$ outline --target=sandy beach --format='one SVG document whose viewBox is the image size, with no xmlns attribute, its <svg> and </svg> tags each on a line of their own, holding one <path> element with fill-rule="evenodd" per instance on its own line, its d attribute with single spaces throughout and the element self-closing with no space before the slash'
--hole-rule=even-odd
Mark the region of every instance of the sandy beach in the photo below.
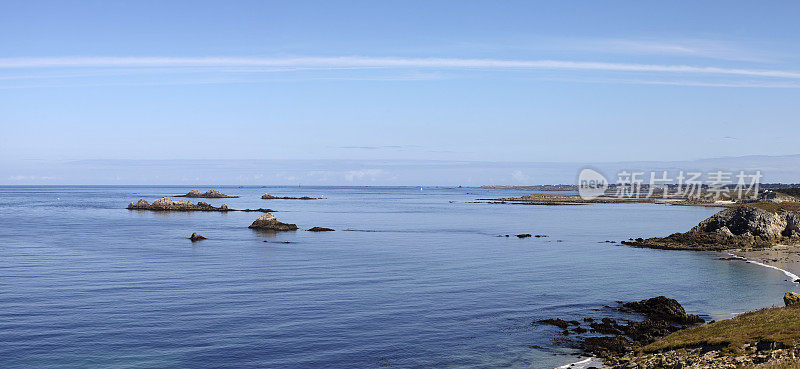
<svg viewBox="0 0 800 369">
<path fill-rule="evenodd" d="M 794 245 L 778 245 L 765 249 L 738 249 L 728 251 L 733 255 L 744 258 L 750 261 L 759 263 L 782 270 L 790 277 L 795 279 L 799 279 L 800 273 L 800 246 Z"/>
</svg>

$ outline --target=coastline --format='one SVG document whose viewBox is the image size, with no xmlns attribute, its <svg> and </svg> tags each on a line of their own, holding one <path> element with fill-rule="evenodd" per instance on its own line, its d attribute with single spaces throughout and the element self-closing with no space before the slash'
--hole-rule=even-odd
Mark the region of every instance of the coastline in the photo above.
<svg viewBox="0 0 800 369">
<path fill-rule="evenodd" d="M 751 263 L 778 270 L 782 272 L 793 281 L 800 279 L 800 246 L 794 245 L 777 245 L 764 249 L 738 249 L 728 250 L 728 254 L 745 259 L 745 261 Z"/>
<path fill-rule="evenodd" d="M 786 369 L 798 367 L 797 358 L 799 348 L 797 338 L 782 341 L 775 338 L 781 336 L 770 331 L 761 331 L 765 324 L 772 326 L 779 332 L 782 324 L 795 325 L 797 320 L 797 306 L 778 306 L 773 304 L 758 310 L 740 313 L 731 313 L 728 317 L 697 326 L 684 328 L 642 348 L 606 359 L 600 360 L 602 368 L 630 368 L 632 364 L 640 368 L 680 367 L 685 368 L 732 368 L 736 367 Z M 800 283 L 800 246 L 792 245 L 778 244 L 768 248 L 745 248 L 720 250 L 721 254 L 752 264 L 779 271 L 794 285 L 787 293 L 797 291 L 796 283 Z M 716 342 L 721 337 L 736 337 L 734 332 L 749 332 L 750 338 L 736 344 L 723 340 Z M 790 316 L 790 320 L 779 323 L 767 320 L 781 316 Z M 753 334 L 753 320 L 757 327 L 761 334 Z M 704 334 L 707 338 L 703 339 L 696 338 Z M 734 350 L 737 354 L 732 356 L 730 350 Z M 675 344 L 683 339 L 685 343 Z M 730 344 L 733 348 L 723 348 Z"/>
</svg>

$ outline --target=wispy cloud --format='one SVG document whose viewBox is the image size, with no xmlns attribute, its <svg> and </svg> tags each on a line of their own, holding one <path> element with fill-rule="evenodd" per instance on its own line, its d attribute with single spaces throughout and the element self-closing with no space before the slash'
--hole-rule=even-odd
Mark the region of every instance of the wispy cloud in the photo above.
<svg viewBox="0 0 800 369">
<path fill-rule="evenodd" d="M 562 44 L 565 48 L 610 54 L 678 56 L 697 57 L 725 60 L 760 62 L 770 61 L 770 57 L 764 52 L 744 49 L 736 45 L 721 41 L 698 39 L 670 40 L 648 39 L 584 39 L 580 40 L 567 40 Z"/>
<path fill-rule="evenodd" d="M 626 63 L 583 61 L 549 60 L 476 59 L 466 58 L 409 58 L 344 56 L 342 57 L 294 57 L 284 58 L 262 57 L 52 57 L 30 58 L 0 58 L 0 69 L 63 68 L 181 68 L 191 67 L 216 68 L 247 67 L 302 68 L 406 68 L 515 70 L 558 70 L 669 73 L 703 75 L 716 75 L 762 77 L 788 79 L 800 79 L 800 71 L 773 69 L 734 68 L 709 66 Z"/>
</svg>

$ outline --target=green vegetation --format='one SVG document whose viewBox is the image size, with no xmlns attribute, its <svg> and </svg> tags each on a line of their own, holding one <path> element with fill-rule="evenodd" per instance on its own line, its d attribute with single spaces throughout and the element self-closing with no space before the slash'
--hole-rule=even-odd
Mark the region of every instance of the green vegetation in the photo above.
<svg viewBox="0 0 800 369">
<path fill-rule="evenodd" d="M 646 352 L 709 346 L 724 346 L 728 352 L 736 352 L 746 343 L 754 343 L 760 341 L 770 341 L 780 343 L 787 346 L 792 346 L 800 341 L 800 305 L 781 308 L 773 307 L 746 313 L 731 319 L 724 320 L 697 327 L 681 330 L 662 338 L 642 349 Z M 786 368 L 795 368 L 790 366 Z"/>
</svg>

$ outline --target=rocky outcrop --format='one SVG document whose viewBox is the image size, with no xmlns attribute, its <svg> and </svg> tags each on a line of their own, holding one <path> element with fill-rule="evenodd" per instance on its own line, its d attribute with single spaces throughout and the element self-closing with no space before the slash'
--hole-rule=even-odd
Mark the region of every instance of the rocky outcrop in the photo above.
<svg viewBox="0 0 800 369">
<path fill-rule="evenodd" d="M 703 323 L 703 319 L 696 315 L 687 314 L 681 305 L 675 300 L 660 296 L 654 298 L 622 304 L 617 310 L 629 316 L 624 322 L 608 317 L 597 320 L 590 318 L 584 318 L 582 323 L 576 320 L 552 319 L 535 320 L 534 325 L 552 325 L 561 329 L 561 336 L 574 338 L 561 338 L 587 353 L 603 359 L 612 359 L 626 354 L 653 342 L 657 339 L 668 335 L 681 329 Z M 642 315 L 645 319 L 641 320 Z"/>
<path fill-rule="evenodd" d="M 795 244 L 800 243 L 800 213 L 793 210 L 786 210 L 777 204 L 761 203 L 761 204 L 737 206 L 723 210 L 703 221 L 686 233 L 677 233 L 661 238 L 639 239 L 621 242 L 629 246 L 669 249 L 709 250 L 722 250 L 735 248 L 766 247 L 777 244 Z"/>
<path fill-rule="evenodd" d="M 231 211 L 226 204 L 216 207 L 204 202 L 199 202 L 195 204 L 190 201 L 176 200 L 172 200 L 168 197 L 163 197 L 150 203 L 142 198 L 135 203 L 131 202 L 127 207 L 127 209 L 134 210 L 169 211 L 215 211 L 224 212 Z"/>
<path fill-rule="evenodd" d="M 231 196 L 223 194 L 221 192 L 214 190 L 209 190 L 203 193 L 196 189 L 193 189 L 188 193 L 184 195 L 180 195 L 175 197 L 203 198 L 238 198 L 238 196 Z"/>
<path fill-rule="evenodd" d="M 254 221 L 248 228 L 254 229 L 272 231 L 293 231 L 298 229 L 297 225 L 284 223 L 278 221 L 274 215 L 270 213 L 266 213 L 261 216 Z"/>
<path fill-rule="evenodd" d="M 796 305 L 800 304 L 800 294 L 792 292 L 786 292 L 784 295 L 783 299 L 786 306 L 795 305 Z"/>
<path fill-rule="evenodd" d="M 130 202 L 126 209 L 133 210 L 168 211 L 208 211 L 227 212 L 231 211 L 254 212 L 259 212 L 268 213 L 273 212 L 276 210 L 262 208 L 256 209 L 231 209 L 226 204 L 216 207 L 202 201 L 195 204 L 190 201 L 178 200 L 172 200 L 168 197 L 163 197 L 150 203 L 143 199 L 140 199 L 136 202 Z"/>
<path fill-rule="evenodd" d="M 703 323 L 704 321 L 700 316 L 686 313 L 684 309 L 676 300 L 668 298 L 664 296 L 660 296 L 636 302 L 631 302 L 623 304 L 624 308 L 641 314 L 652 320 L 661 321 L 684 325 L 690 325 Z"/>
<path fill-rule="evenodd" d="M 280 197 L 271 195 L 267 193 L 266 193 L 260 197 L 263 199 L 273 199 L 294 200 L 310 200 L 321 199 L 319 198 L 314 198 L 306 196 L 298 197 Z"/>
<path fill-rule="evenodd" d="M 317 232 L 321 232 L 334 231 L 334 229 L 323 227 L 314 226 L 306 231 Z"/>
<path fill-rule="evenodd" d="M 194 242 L 206 239 L 207 238 L 203 236 L 196 233 L 192 233 L 192 235 L 188 238 L 193 242 Z"/>
</svg>

